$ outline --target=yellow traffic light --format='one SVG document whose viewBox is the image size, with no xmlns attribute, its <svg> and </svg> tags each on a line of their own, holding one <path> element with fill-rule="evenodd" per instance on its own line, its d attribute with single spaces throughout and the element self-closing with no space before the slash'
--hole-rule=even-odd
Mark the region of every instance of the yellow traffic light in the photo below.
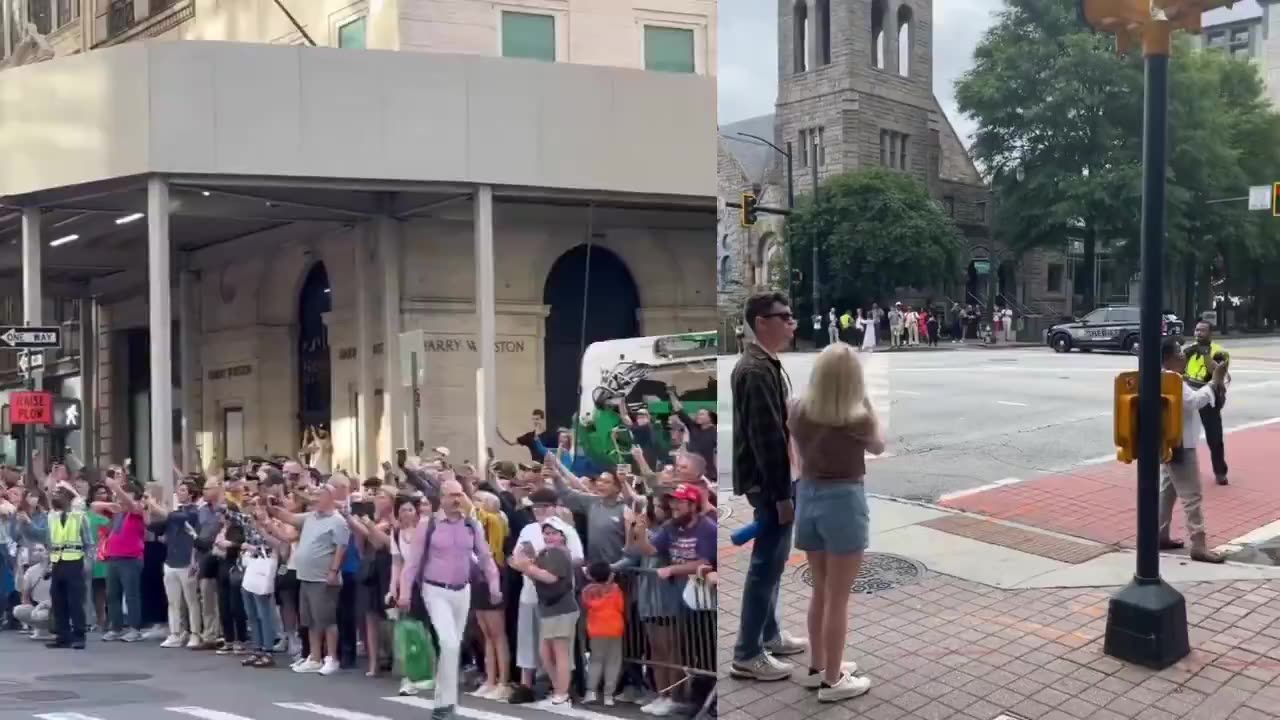
<svg viewBox="0 0 1280 720">
<path fill-rule="evenodd" d="M 1117 449 L 1117 460 L 1128 465 L 1138 457 L 1139 374 L 1136 370 L 1117 374 L 1114 384 L 1114 442 Z M 1179 374 L 1163 370 L 1161 377 L 1161 462 L 1166 463 L 1172 459 L 1173 450 L 1182 445 L 1182 379 Z"/>
</svg>

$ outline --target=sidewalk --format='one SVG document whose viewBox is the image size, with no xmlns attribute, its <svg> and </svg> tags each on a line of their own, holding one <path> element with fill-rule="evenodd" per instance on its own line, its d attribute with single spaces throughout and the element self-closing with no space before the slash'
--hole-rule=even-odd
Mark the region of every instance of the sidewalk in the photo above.
<svg viewBox="0 0 1280 720">
<path fill-rule="evenodd" d="M 938 508 L 872 497 L 872 540 L 865 567 L 855 586 L 872 592 L 852 597 L 847 655 L 874 681 L 869 695 L 839 703 L 819 704 L 815 693 L 790 682 L 756 683 L 727 676 L 737 630 L 741 586 L 749 559 L 749 547 L 733 548 L 727 536 L 750 518 L 750 508 L 741 498 L 729 498 L 720 536 L 720 710 L 730 720 L 794 720 L 818 715 L 823 720 L 995 720 L 1003 715 L 1026 720 L 1217 719 L 1251 720 L 1280 717 L 1280 569 L 1236 564 L 1208 566 L 1172 556 L 1162 557 L 1162 572 L 1186 595 L 1193 653 L 1173 667 L 1157 672 L 1123 663 L 1101 653 L 1109 596 L 1132 576 L 1133 552 Z M 796 552 L 784 576 L 780 610 L 789 633 L 803 636 L 809 592 L 802 553 Z"/>
<path fill-rule="evenodd" d="M 1106 544 L 1133 548 L 1136 518 L 1136 466 L 1103 459 L 1096 464 L 1021 480 L 1012 480 L 942 498 L 941 503 L 946 507 L 1028 525 Z M 1231 485 L 1219 486 L 1214 483 L 1209 454 L 1202 442 L 1198 455 L 1204 492 L 1204 510 L 1209 546 L 1229 550 L 1280 534 L 1280 483 L 1275 482 L 1275 448 L 1280 446 L 1280 421 L 1239 429 L 1226 435 Z M 1173 536 L 1185 538 L 1184 515 L 1180 505 L 1174 511 Z"/>
</svg>

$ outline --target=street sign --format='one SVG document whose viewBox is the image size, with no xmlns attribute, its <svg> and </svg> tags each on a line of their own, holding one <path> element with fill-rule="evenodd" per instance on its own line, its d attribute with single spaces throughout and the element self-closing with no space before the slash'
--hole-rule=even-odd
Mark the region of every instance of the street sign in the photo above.
<svg viewBox="0 0 1280 720">
<path fill-rule="evenodd" d="M 1273 201 L 1272 197 L 1273 191 L 1272 187 L 1264 185 L 1250 187 L 1249 192 L 1249 211 L 1265 211 L 1273 209 Z"/>
<path fill-rule="evenodd" d="M 10 424 L 15 425 L 50 425 L 53 421 L 53 409 L 54 405 L 52 393 L 33 391 L 23 391 L 10 393 Z"/>
<path fill-rule="evenodd" d="M 0 342 L 9 348 L 18 349 L 32 349 L 57 348 L 61 346 L 61 328 L 57 326 L 0 326 Z"/>
<path fill-rule="evenodd" d="M 23 350 L 19 356 L 18 361 L 18 366 L 19 370 L 24 376 L 35 370 L 40 369 L 44 367 L 44 356 L 42 351 L 27 351 Z"/>
<path fill-rule="evenodd" d="M 975 260 L 973 263 L 975 274 L 980 275 L 986 275 L 990 273 L 991 269 L 991 262 L 988 260 Z"/>
</svg>

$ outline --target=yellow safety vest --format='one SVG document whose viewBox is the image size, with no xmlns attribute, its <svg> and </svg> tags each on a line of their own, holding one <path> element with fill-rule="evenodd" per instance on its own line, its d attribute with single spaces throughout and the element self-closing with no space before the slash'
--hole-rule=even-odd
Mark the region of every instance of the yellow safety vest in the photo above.
<svg viewBox="0 0 1280 720">
<path fill-rule="evenodd" d="M 50 558 L 52 562 L 83 560 L 85 551 L 82 535 L 83 514 L 79 512 L 68 512 L 65 524 L 61 519 L 61 512 L 55 511 L 49 514 L 50 535 L 52 546 L 50 550 Z"/>
<path fill-rule="evenodd" d="M 1188 378 L 1202 383 L 1210 381 L 1210 374 L 1205 364 L 1203 355 L 1199 352 L 1188 355 L 1185 373 Z M 1222 347 L 1216 343 L 1211 343 L 1209 350 L 1210 355 L 1216 355 L 1220 353 L 1225 353 Z"/>
</svg>

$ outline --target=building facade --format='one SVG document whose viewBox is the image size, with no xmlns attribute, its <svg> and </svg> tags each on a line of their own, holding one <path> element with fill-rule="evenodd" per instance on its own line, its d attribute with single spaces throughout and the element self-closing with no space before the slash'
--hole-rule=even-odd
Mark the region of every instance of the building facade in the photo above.
<svg viewBox="0 0 1280 720">
<path fill-rule="evenodd" d="M 273 0 L 2 0 L 4 39 L 0 59 L 24 50 L 22 58 L 62 56 L 142 39 L 208 40 L 505 56 L 568 63 L 686 72 L 715 75 L 716 41 L 716 0 L 507 0 L 284 0 L 279 5 Z"/>
<path fill-rule="evenodd" d="M 94 76 L 84 63 L 141 41 L 214 40 L 347 48 L 366 60 L 302 48 L 304 64 L 343 92 L 329 94 L 298 80 L 298 67 L 252 46 L 206 52 L 230 76 L 255 78 L 235 99 L 203 100 L 206 115 L 219 112 L 216 166 L 274 165 L 282 175 L 355 175 L 345 188 L 423 175 L 409 160 L 434 151 L 426 174 L 447 185 L 415 207 L 391 211 L 395 240 L 370 238 L 388 214 L 340 194 L 280 187 L 270 190 L 174 189 L 174 280 L 173 427 L 205 468 L 242 457 L 297 453 L 304 427 L 317 424 L 331 431 L 335 466 L 366 472 L 413 442 L 408 429 L 477 461 L 478 366 L 487 364 L 477 314 L 486 295 L 493 300 L 495 386 L 485 393 L 500 437 L 522 434 L 532 408 L 546 408 L 553 423 L 567 423 L 577 399 L 576 349 L 584 341 L 713 329 L 715 322 L 713 231 L 710 136 L 714 129 L 715 0 L 512 0 L 284 1 L 296 24 L 269 0 L 85 2 L 65 18 L 47 15 L 41 2 L 3 0 L 7 66 L 38 64 L 49 80 Z M 153 456 L 149 362 L 155 356 L 145 254 L 138 249 L 145 201 L 137 212 L 91 207 L 83 219 L 51 204 L 45 207 L 44 295 L 72 298 L 94 337 L 91 353 L 69 346 L 43 383 L 52 392 L 85 396 L 96 423 L 81 452 L 89 461 Z M 397 63 L 361 49 L 403 50 L 443 56 L 423 67 L 419 94 L 395 96 L 361 78 L 397 71 Z M 491 224 L 495 262 L 492 293 L 482 292 L 475 195 L 466 184 L 482 181 L 495 188 Z M 396 347 L 400 333 L 425 332 L 426 365 L 419 395 L 409 401 Z M 23 197 L 65 184 L 58 171 L 40 167 L 28 183 L 25 164 L 12 170 L 0 196 Z M 222 105 L 271 107 L 281 94 L 310 108 L 295 116 L 227 119 Z M 14 248 L 0 253 L 0 296 L 20 296 L 22 260 Z M 0 110 L 0 146 L 14 149 L 35 115 Z M 11 358 L 1 354 L 0 397 L 21 383 Z M 18 67 L 8 93 L 40 86 L 33 67 Z M 0 211 L 0 236 L 17 241 L 21 212 Z M 90 92 L 77 109 L 91 116 L 118 100 Z M 238 135 L 262 135 L 243 156 L 226 156 Z M 91 387 L 70 386 L 89 357 L 97 372 Z M 309 124 L 322 126 L 327 143 L 298 147 Z M 664 145 L 666 153 L 632 147 L 623 137 Z M 71 152 L 48 163 L 53 169 L 77 165 Z M 689 182 L 667 183 L 672 167 L 683 167 Z M 145 143 L 116 151 L 146 159 Z M 209 226 L 236 230 L 209 243 Z M 499 458 L 522 452 L 493 441 Z M 506 59 L 477 64 L 463 62 L 468 55 Z M 512 127 L 514 106 L 529 125 Z M 189 121 L 204 126 L 198 102 Z M 203 153 L 176 147 L 184 161 Z M 414 145 L 389 148 L 389 136 Z M 205 212 L 198 203 L 231 203 Z"/>
<path fill-rule="evenodd" d="M 1257 8 L 1252 7 L 1252 3 L 1242 4 L 1231 10 L 1219 10 L 1205 17 L 1204 31 L 1193 39 L 1197 47 L 1222 51 L 1236 58 L 1247 59 L 1256 62 L 1273 105 L 1280 110 L 1280 0 L 1258 0 Z"/>
<path fill-rule="evenodd" d="M 774 114 L 721 127 L 719 182 L 723 197 L 755 187 L 764 194 L 766 205 L 786 197 L 786 160 L 784 154 L 743 137 L 740 132 L 764 137 L 791 156 L 796 194 L 810 193 L 815 164 L 819 179 L 864 167 L 882 167 L 916 176 L 962 232 L 964 265 L 949 288 L 901 289 L 898 297 L 881 300 L 922 301 L 926 294 L 959 302 L 987 303 L 989 277 L 979 271 L 989 265 L 998 294 L 1024 316 L 1056 316 L 1069 311 L 1072 290 L 1065 263 L 1054 253 L 1035 251 L 1016 256 L 992 239 L 991 226 L 996 199 L 936 99 L 932 83 L 932 0 L 860 0 L 836 3 L 826 0 L 780 0 L 778 4 L 778 95 Z M 721 280 L 721 310 L 735 313 L 744 295 L 768 276 L 769 257 L 780 258 L 781 223 L 771 219 L 748 230 L 740 227 L 734 215 L 721 224 L 719 267 L 731 277 Z M 799 258 L 796 269 L 807 273 L 809 262 Z"/>
</svg>

